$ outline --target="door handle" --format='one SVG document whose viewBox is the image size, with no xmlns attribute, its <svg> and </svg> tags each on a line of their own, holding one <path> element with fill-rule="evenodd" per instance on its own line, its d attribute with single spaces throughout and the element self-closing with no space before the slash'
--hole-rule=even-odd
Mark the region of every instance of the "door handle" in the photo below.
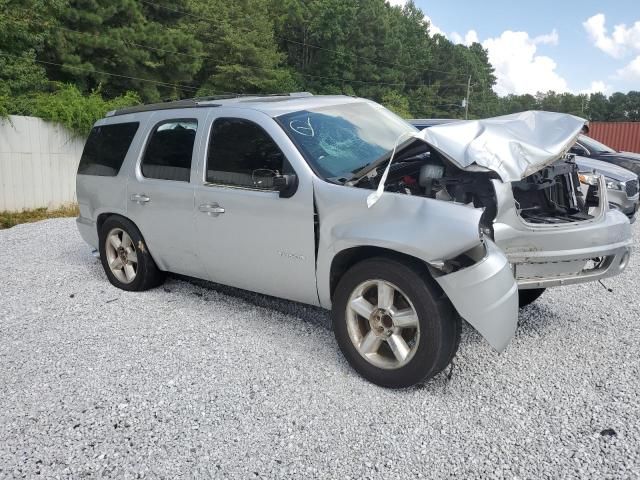
<svg viewBox="0 0 640 480">
<path fill-rule="evenodd" d="M 225 209 L 221 207 L 216 203 L 211 203 L 213 204 L 203 204 L 198 207 L 199 211 L 205 213 L 206 213 L 210 216 L 216 217 L 224 213 L 225 213 Z"/>
<path fill-rule="evenodd" d="M 144 194 L 132 194 L 130 198 L 131 201 L 136 203 L 143 204 L 150 202 L 150 198 Z"/>
</svg>

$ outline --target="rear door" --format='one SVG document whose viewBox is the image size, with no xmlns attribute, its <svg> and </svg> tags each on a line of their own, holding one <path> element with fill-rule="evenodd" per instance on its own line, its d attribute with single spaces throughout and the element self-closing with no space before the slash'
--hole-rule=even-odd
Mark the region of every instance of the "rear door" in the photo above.
<svg viewBox="0 0 640 480">
<path fill-rule="evenodd" d="M 195 221 L 199 255 L 212 281 L 245 289 L 312 304 L 318 304 L 315 276 L 314 210 L 311 178 L 299 162 L 304 162 L 286 135 L 273 119 L 257 111 L 237 109 L 215 110 L 208 126 L 209 133 L 203 167 L 195 187 Z M 273 174 L 297 174 L 298 186 L 291 198 L 282 198 L 273 185 Z"/>
<path fill-rule="evenodd" d="M 203 109 L 182 109 L 162 111 L 154 113 L 147 127 L 146 139 L 135 167 L 135 171 L 129 178 L 127 187 L 128 215 L 140 229 L 150 251 L 161 269 L 169 271 L 202 278 L 206 278 L 206 272 L 197 256 L 194 235 L 193 213 L 194 209 L 194 187 L 190 180 L 197 161 L 200 141 L 204 127 L 207 112 Z"/>
</svg>

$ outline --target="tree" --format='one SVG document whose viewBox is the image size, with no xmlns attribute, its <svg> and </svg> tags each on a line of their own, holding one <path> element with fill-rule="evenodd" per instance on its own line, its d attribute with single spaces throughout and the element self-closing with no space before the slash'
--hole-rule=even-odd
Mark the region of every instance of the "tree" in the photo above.
<svg viewBox="0 0 640 480">
<path fill-rule="evenodd" d="M 192 15 L 189 22 L 184 25 L 185 32 L 192 32 L 203 47 L 202 65 L 195 77 L 195 83 L 200 86 L 199 93 L 204 95 L 226 93 L 268 93 L 292 91 L 297 86 L 289 70 L 282 65 L 286 55 L 278 51 L 274 36 L 274 24 L 269 12 L 269 3 L 265 0 L 239 0 L 231 2 L 223 0 L 199 1 L 191 0 L 189 4 Z"/>
<path fill-rule="evenodd" d="M 640 91 L 631 91 L 627 93 L 626 111 L 627 109 L 627 117 L 629 121 L 640 121 Z"/>
<path fill-rule="evenodd" d="M 49 32 L 46 26 L 31 21 L 34 16 L 45 15 L 51 15 L 55 17 L 55 11 L 61 6 L 58 1 L 48 2 L 41 0 L 0 0 L 0 11 L 4 13 L 0 17 L 0 96 L 15 97 L 25 94 L 29 94 L 46 89 L 49 83 L 43 65 L 36 62 L 37 55 L 43 51 L 43 42 Z"/>
<path fill-rule="evenodd" d="M 188 0 L 173 1 L 170 7 L 164 8 L 133 0 L 69 0 L 57 19 L 58 26 L 54 27 L 51 36 L 46 39 L 47 48 L 40 55 L 44 60 L 61 65 L 47 65 L 47 74 L 50 79 L 77 84 L 86 93 L 100 86 L 107 96 L 114 97 L 128 90 L 135 90 L 146 101 L 180 97 L 196 91 L 191 82 L 201 67 L 202 46 L 187 29 L 182 28 Z"/>
<path fill-rule="evenodd" d="M 404 96 L 395 91 L 391 90 L 383 95 L 381 103 L 390 110 L 400 116 L 404 118 L 411 118 L 412 116 L 409 107 L 409 103 L 408 99 Z"/>
<path fill-rule="evenodd" d="M 618 92 L 614 92 L 609 98 L 609 102 L 607 120 L 610 121 L 628 121 L 627 108 L 627 97 L 624 93 Z"/>
<path fill-rule="evenodd" d="M 587 107 L 587 116 L 590 120 L 595 121 L 606 121 L 608 116 L 608 98 L 602 93 L 594 93 L 589 96 Z"/>
</svg>

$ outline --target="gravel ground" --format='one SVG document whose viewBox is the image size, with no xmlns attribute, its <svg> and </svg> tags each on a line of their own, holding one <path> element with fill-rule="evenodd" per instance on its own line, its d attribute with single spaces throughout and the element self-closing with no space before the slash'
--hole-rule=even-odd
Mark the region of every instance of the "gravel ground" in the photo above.
<svg viewBox="0 0 640 480">
<path fill-rule="evenodd" d="M 0 477 L 217 478 L 640 478 L 640 292 L 637 255 L 624 275 L 605 281 L 611 293 L 597 283 L 553 289 L 521 313 L 521 327 L 506 352 L 498 356 L 470 327 L 465 327 L 455 368 L 419 388 L 393 392 L 371 385 L 357 376 L 342 358 L 329 327 L 328 313 L 318 309 L 200 282 L 170 278 L 163 287 L 144 293 L 129 293 L 113 288 L 79 236 L 71 218 L 17 226 L 0 234 Z"/>
</svg>

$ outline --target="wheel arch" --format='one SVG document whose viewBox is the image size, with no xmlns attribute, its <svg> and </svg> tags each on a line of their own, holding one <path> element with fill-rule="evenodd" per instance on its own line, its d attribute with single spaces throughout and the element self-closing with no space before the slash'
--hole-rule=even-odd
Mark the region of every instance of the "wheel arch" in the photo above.
<svg viewBox="0 0 640 480">
<path fill-rule="evenodd" d="M 100 238 L 100 232 L 105 222 L 110 218 L 114 217 L 118 217 L 123 219 L 133 224 L 140 234 L 143 240 L 144 244 L 144 253 L 149 254 L 152 258 L 158 267 L 161 271 L 165 271 L 165 266 L 161 260 L 151 252 L 146 241 L 144 233 L 136 223 L 132 219 L 121 213 L 115 212 L 104 212 L 100 213 L 96 219 L 96 226 L 98 234 L 98 238 Z"/>
<path fill-rule="evenodd" d="M 425 262 L 419 258 L 387 248 L 377 246 L 363 245 L 344 249 L 339 252 L 332 258 L 329 276 L 329 288 L 330 298 L 333 299 L 336 287 L 344 274 L 354 265 L 366 259 L 379 257 L 392 259 L 412 266 L 416 268 L 428 279 L 434 280 Z M 435 281 L 431 281 L 429 284 L 442 293 L 441 289 Z"/>
</svg>

